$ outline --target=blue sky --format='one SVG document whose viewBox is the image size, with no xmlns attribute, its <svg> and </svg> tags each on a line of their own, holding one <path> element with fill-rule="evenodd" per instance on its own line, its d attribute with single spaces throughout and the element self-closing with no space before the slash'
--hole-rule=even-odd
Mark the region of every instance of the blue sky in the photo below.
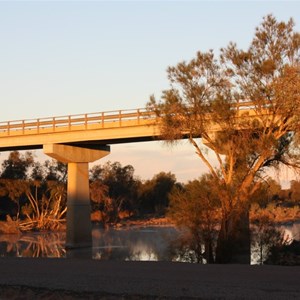
<svg viewBox="0 0 300 300">
<path fill-rule="evenodd" d="M 183 60 L 190 60 L 198 50 L 203 51 L 213 49 L 217 52 L 219 48 L 224 47 L 231 41 L 236 42 L 240 48 L 247 48 L 253 36 L 255 28 L 261 23 L 263 16 L 272 13 L 277 19 L 287 21 L 291 16 L 296 22 L 296 30 L 300 31 L 300 1 L 294 1 L 0 1 L 0 96 L 1 102 L 0 121 L 22 119 L 144 107 L 151 94 L 159 96 L 162 90 L 168 88 L 166 68 Z M 181 182 L 198 177 L 205 169 L 189 145 L 184 144 L 174 149 L 169 149 L 156 142 L 113 146 L 111 155 L 105 160 L 119 161 L 123 164 L 132 164 L 141 178 L 146 179 L 161 171 L 172 171 Z"/>
</svg>

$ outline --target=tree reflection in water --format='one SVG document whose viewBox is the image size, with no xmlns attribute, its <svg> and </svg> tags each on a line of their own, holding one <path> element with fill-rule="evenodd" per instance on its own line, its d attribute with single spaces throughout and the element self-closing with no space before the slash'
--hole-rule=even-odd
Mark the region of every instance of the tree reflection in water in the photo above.
<svg viewBox="0 0 300 300">
<path fill-rule="evenodd" d="M 161 260 L 172 260 L 171 253 L 169 250 L 169 245 L 177 236 L 177 231 L 171 227 L 136 227 L 125 229 L 110 229 L 94 228 L 92 233 L 93 237 L 93 241 L 92 258 L 103 260 Z M 9 256 L 16 257 L 86 257 L 91 258 L 90 252 L 83 249 L 73 250 L 67 254 L 65 247 L 65 242 L 66 236 L 65 232 L 60 232 L 54 233 L 33 232 L 16 235 L 12 234 L 0 235 L 0 256 L 5 257 Z"/>
<path fill-rule="evenodd" d="M 135 228 L 116 230 L 115 229 L 103 230 L 98 229 L 93 231 L 93 237 L 94 245 L 93 258 L 104 260 L 136 260 L 140 261 L 145 260 L 165 261 L 172 260 L 171 254 L 169 250 L 169 246 L 172 240 L 176 238 L 178 234 L 175 228 L 169 227 L 137 227 Z"/>
<path fill-rule="evenodd" d="M 55 232 L 57 233 L 49 232 L 33 232 L 29 233 L 25 233 L 16 235 L 10 234 L 0 235 L 0 256 L 26 257 L 51 257 L 56 258 L 65 257 L 66 253 L 65 248 L 65 240 L 66 236 L 65 232 Z"/>
<path fill-rule="evenodd" d="M 81 253 L 88 253 L 88 255 L 75 255 L 72 257 L 85 257 L 102 260 L 116 260 L 123 261 L 128 260 L 165 261 L 205 262 L 200 260 L 194 248 L 187 247 L 188 243 L 183 242 L 182 237 L 179 231 L 172 227 L 135 227 L 116 229 L 103 229 L 95 227 L 92 232 L 93 238 L 93 249 L 81 251 Z M 66 236 L 65 232 L 30 232 L 32 233 L 14 234 L 0 234 L 0 256 L 5 257 L 67 257 L 65 246 L 65 242 Z M 282 226 L 281 229 L 289 232 L 289 236 L 299 240 L 300 223 L 296 223 L 291 226 Z M 252 258 L 252 263 L 258 263 L 253 257 Z M 252 249 L 253 254 L 256 249 Z"/>
</svg>

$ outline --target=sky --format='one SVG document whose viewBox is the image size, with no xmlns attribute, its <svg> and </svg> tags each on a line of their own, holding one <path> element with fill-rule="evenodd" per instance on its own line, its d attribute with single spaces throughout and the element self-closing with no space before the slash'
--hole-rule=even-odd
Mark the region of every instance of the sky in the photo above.
<svg viewBox="0 0 300 300">
<path fill-rule="evenodd" d="M 207 51 L 212 48 L 216 53 L 222 47 L 226 47 L 230 41 L 236 42 L 239 48 L 247 49 L 257 27 L 267 14 L 272 14 L 279 20 L 287 21 L 292 17 L 296 24 L 295 29 L 300 32 L 300 1 L 139 1 L 0 1 L 0 96 L 1 102 L 0 121 L 16 120 L 138 108 L 144 108 L 152 93 L 158 98 L 163 90 L 169 87 L 166 69 L 184 60 L 188 61 L 194 57 L 197 51 Z M 178 181 L 184 182 L 197 178 L 207 170 L 196 155 L 192 146 L 184 142 L 174 148 L 165 147 L 162 142 L 149 142 L 111 146 L 111 154 L 97 163 L 103 164 L 107 161 L 119 161 L 124 166 L 130 163 L 135 169 L 135 174 L 142 179 L 149 179 L 161 171 L 174 173 Z M 290 179 L 287 173 L 280 178 L 285 181 Z M 4 158 L 6 154 L 0 154 L 0 160 Z M 37 157 L 42 157 L 42 153 L 37 152 Z"/>
</svg>

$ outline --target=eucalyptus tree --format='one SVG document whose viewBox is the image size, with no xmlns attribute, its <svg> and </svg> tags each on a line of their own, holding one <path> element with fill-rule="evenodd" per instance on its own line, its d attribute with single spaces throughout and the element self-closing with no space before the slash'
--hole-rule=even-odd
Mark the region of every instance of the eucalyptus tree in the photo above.
<svg viewBox="0 0 300 300">
<path fill-rule="evenodd" d="M 195 58 L 188 62 L 183 62 L 167 69 L 170 88 L 162 92 L 160 100 L 152 96 L 147 107 L 156 113 L 160 120 L 161 135 L 169 143 L 174 144 L 182 138 L 187 138 L 214 178 L 222 208 L 222 223 L 218 238 L 216 261 L 222 263 L 250 261 L 250 241 L 248 221 L 249 200 L 258 188 L 264 172 L 271 167 L 278 167 L 282 164 L 298 168 L 298 152 L 295 147 L 299 128 L 300 106 L 300 34 L 294 30 L 294 23 L 292 19 L 287 22 L 279 22 L 273 15 L 267 15 L 256 29 L 248 50 L 240 50 L 233 41 L 226 47 L 221 49 L 219 55 L 215 55 L 213 50 L 197 53 Z M 208 145 L 215 156 L 213 162 L 207 154 L 207 148 L 204 144 Z M 213 165 L 216 159 L 218 166 Z M 201 137 L 202 141 L 196 138 Z"/>
<path fill-rule="evenodd" d="M 107 219 L 111 222 L 115 222 L 118 218 L 120 213 L 125 211 L 132 213 L 136 210 L 137 202 L 137 189 L 140 181 L 134 176 L 134 168 L 130 165 L 123 166 L 118 162 L 110 162 L 110 161 L 102 165 L 97 165 L 92 168 L 90 172 L 90 177 L 91 199 L 100 209 L 103 214 L 107 215 Z"/>
<path fill-rule="evenodd" d="M 214 263 L 215 241 L 215 234 L 220 223 L 220 206 L 215 187 L 214 180 L 210 174 L 204 174 L 197 180 L 190 181 L 186 184 L 174 187 L 169 196 L 170 204 L 168 211 L 168 216 L 174 221 L 177 226 L 188 232 L 182 237 L 183 246 L 187 245 L 188 249 L 186 252 L 194 251 L 197 262 L 203 262 L 203 258 L 208 263 Z"/>
<path fill-rule="evenodd" d="M 171 173 L 161 172 L 153 176 L 153 178 L 144 182 L 139 186 L 138 191 L 139 210 L 141 214 L 159 214 L 157 215 L 165 214 L 169 204 L 169 195 L 173 188 L 178 185 L 175 175 Z"/>
<path fill-rule="evenodd" d="M 44 175 L 46 180 L 49 181 L 55 181 L 66 184 L 67 180 L 67 164 L 63 163 L 53 159 L 52 161 L 47 160 L 44 162 L 43 167 L 45 173 Z"/>
<path fill-rule="evenodd" d="M 1 173 L 0 177 L 2 178 L 9 179 L 26 179 L 28 178 L 28 174 L 29 168 L 33 166 L 34 162 L 33 154 L 31 152 L 21 153 L 18 151 L 11 151 L 8 156 L 7 159 L 3 160 L 1 167 Z"/>
</svg>

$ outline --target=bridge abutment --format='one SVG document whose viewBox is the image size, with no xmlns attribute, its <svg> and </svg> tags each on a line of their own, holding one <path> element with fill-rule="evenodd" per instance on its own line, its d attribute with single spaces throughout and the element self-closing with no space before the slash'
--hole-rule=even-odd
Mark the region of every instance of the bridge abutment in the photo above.
<svg viewBox="0 0 300 300">
<path fill-rule="evenodd" d="M 103 146 L 102 149 L 92 149 L 60 144 L 48 144 L 43 146 L 44 153 L 55 159 L 68 164 L 68 176 L 67 199 L 67 223 L 66 246 L 68 249 L 73 248 L 92 247 L 92 237 L 91 232 L 92 228 L 91 223 L 91 212 L 89 186 L 89 163 L 104 157 L 110 153 L 110 146 Z"/>
</svg>

